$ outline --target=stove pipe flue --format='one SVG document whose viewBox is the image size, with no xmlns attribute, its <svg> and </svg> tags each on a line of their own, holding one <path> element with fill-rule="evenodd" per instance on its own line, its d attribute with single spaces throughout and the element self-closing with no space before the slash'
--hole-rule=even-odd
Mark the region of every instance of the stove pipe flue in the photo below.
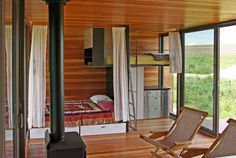
<svg viewBox="0 0 236 158">
<path fill-rule="evenodd" d="M 56 142 L 63 141 L 65 133 L 64 132 L 64 5 L 66 4 L 67 0 L 46 0 L 44 1 L 48 4 L 49 22 L 49 55 L 50 77 L 50 110 L 51 132 L 50 137 L 51 141 Z"/>
</svg>

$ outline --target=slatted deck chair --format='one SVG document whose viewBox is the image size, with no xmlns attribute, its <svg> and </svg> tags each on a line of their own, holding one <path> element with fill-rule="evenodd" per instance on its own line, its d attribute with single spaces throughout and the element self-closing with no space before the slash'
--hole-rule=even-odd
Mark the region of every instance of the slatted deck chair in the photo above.
<svg viewBox="0 0 236 158">
<path fill-rule="evenodd" d="M 230 119 L 227 121 L 229 124 L 222 133 L 209 148 L 196 148 L 198 147 L 192 148 L 186 148 L 181 152 L 180 156 L 184 158 L 188 158 L 204 154 L 202 158 L 214 158 L 219 157 L 230 156 L 235 155 L 236 158 L 236 120 Z"/>
<path fill-rule="evenodd" d="M 152 153 L 152 157 L 160 157 L 157 153 L 160 149 L 164 150 L 167 153 L 173 156 L 177 156 L 177 154 L 175 154 L 175 150 L 181 150 L 186 147 L 190 145 L 193 138 L 200 128 L 203 122 L 209 113 L 202 111 L 190 108 L 184 107 L 181 111 L 180 115 L 177 118 L 175 122 L 169 130 L 170 131 L 156 132 L 152 132 L 151 130 L 151 135 L 148 137 L 141 134 L 140 137 L 141 138 L 155 146 L 156 146 L 156 150 L 151 152 Z"/>
</svg>

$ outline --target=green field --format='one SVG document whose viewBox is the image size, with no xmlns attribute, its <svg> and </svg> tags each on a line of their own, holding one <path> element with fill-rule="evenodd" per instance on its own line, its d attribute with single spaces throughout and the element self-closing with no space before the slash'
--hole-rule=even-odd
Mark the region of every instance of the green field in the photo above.
<svg viewBox="0 0 236 158">
<path fill-rule="evenodd" d="M 220 117 L 223 118 L 227 118 L 231 117 L 236 118 L 236 80 L 231 81 L 227 80 L 221 80 L 220 85 Z"/>
<path fill-rule="evenodd" d="M 185 80 L 185 105 L 191 107 L 201 109 L 209 112 L 209 117 L 212 117 L 213 113 L 212 114 L 213 109 L 212 94 L 212 88 L 213 80 L 212 75 L 201 77 L 201 74 L 206 75 L 207 74 L 213 74 L 213 57 L 206 54 L 199 56 L 191 54 L 185 58 L 185 71 L 186 75 Z M 236 117 L 236 80 L 227 80 L 225 79 L 220 81 L 220 118 Z M 222 70 L 236 64 L 236 56 L 221 56 L 221 63 L 220 70 Z M 199 76 L 189 76 L 186 74 L 200 74 Z M 236 73 L 235 71 L 231 73 Z"/>
<path fill-rule="evenodd" d="M 203 78 L 191 77 L 185 77 L 185 99 L 185 106 L 195 108 L 206 111 L 208 112 L 210 117 L 212 116 L 212 104 L 213 106 L 212 97 L 212 77 Z"/>
<path fill-rule="evenodd" d="M 204 54 L 206 55 L 195 55 L 187 56 L 185 59 L 185 73 L 200 74 L 209 74 L 213 73 L 213 57 L 210 55 Z M 234 56 L 221 56 L 221 61 L 220 70 L 222 70 L 231 66 L 235 64 L 236 64 L 236 55 Z"/>
</svg>

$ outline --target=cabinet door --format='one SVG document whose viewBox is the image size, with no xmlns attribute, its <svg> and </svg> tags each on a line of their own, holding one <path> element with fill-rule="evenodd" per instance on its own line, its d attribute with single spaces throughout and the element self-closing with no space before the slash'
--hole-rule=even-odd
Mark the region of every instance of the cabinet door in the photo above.
<svg viewBox="0 0 236 158">
<path fill-rule="evenodd" d="M 146 94 L 148 97 L 153 97 L 157 96 L 157 91 L 155 90 L 148 90 L 147 89 Z"/>
<path fill-rule="evenodd" d="M 89 29 L 88 30 L 84 32 L 84 49 L 91 48 L 93 47 L 93 29 L 91 28 Z"/>
<path fill-rule="evenodd" d="M 161 103 L 160 101 L 161 109 L 161 116 L 165 117 L 169 117 L 169 112 L 170 114 L 169 107 L 170 109 L 169 104 L 169 90 L 162 90 L 161 93 Z"/>
<path fill-rule="evenodd" d="M 151 96 L 147 98 L 148 106 L 148 107 L 153 106 L 153 107 L 158 106 L 159 106 L 159 104 L 158 100 L 156 96 Z"/>
<path fill-rule="evenodd" d="M 151 91 L 146 91 L 145 94 L 145 109 L 144 107 L 145 118 L 157 118 L 161 116 L 161 107 L 160 102 L 161 104 L 161 98 L 160 94 L 161 94 L 159 91 L 155 90 L 149 90 Z"/>
<path fill-rule="evenodd" d="M 148 114 L 148 118 L 159 118 L 161 115 L 161 107 L 159 106 L 149 106 Z"/>
</svg>

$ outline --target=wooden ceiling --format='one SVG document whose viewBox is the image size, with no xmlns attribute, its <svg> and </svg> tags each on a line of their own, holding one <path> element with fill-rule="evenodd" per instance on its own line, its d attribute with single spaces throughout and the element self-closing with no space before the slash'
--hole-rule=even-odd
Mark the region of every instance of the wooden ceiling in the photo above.
<svg viewBox="0 0 236 158">
<path fill-rule="evenodd" d="M 152 35 L 157 35 L 158 33 L 200 25 L 236 19 L 236 1 L 232 0 L 70 0 L 65 7 L 65 34 L 73 36 L 81 35 L 81 30 L 91 27 L 101 27 L 123 25 L 129 25 L 132 33 L 135 35 L 135 33 L 149 36 Z M 26 0 L 26 15 L 33 24 L 43 24 L 47 23 L 47 5 L 41 0 Z"/>
</svg>

